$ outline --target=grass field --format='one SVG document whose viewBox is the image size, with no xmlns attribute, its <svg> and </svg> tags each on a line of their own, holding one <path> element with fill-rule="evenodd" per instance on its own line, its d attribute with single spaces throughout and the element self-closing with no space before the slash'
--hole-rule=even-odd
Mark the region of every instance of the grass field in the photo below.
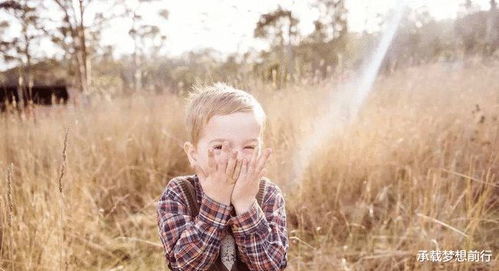
<svg viewBox="0 0 499 271">
<path fill-rule="evenodd" d="M 268 169 L 268 177 L 281 186 L 286 198 L 290 245 L 287 270 L 498 270 L 499 226 L 499 67 L 475 66 L 454 70 L 437 64 L 423 67 L 406 69 L 378 79 L 373 92 L 356 121 L 339 135 L 323 141 L 312 157 L 301 180 L 289 182 L 286 178 L 293 165 L 291 159 L 306 135 L 314 132 L 311 123 L 326 109 L 318 105 L 329 91 L 334 91 L 335 81 L 313 83 L 302 81 L 279 91 L 263 83 L 242 83 L 238 86 L 248 90 L 261 101 L 269 117 L 264 143 L 274 149 Z M 0 115 L 0 270 L 164 270 L 165 264 L 156 226 L 155 203 L 170 177 L 192 173 L 181 145 L 186 137 L 183 125 L 184 98 L 170 95 L 138 96 L 99 101 L 85 107 L 59 107 L 37 113 L 36 118 L 24 119 L 16 115 Z M 417 263 L 416 256 L 419 250 L 492 250 L 491 262 Z"/>
</svg>

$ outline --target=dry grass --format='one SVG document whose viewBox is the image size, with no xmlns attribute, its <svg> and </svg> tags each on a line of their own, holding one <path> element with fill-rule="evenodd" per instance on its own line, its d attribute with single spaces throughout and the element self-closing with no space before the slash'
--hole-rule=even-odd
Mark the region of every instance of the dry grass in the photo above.
<svg viewBox="0 0 499 271">
<path fill-rule="evenodd" d="M 263 103 L 270 120 L 265 142 L 275 150 L 269 168 L 269 177 L 282 186 L 287 200 L 290 246 L 288 270 L 492 270 L 497 267 L 499 236 L 498 184 L 499 166 L 499 69 L 479 66 L 463 70 L 447 71 L 437 65 L 403 71 L 377 81 L 375 91 L 356 122 L 342 134 L 322 143 L 306 171 L 302 183 L 288 184 L 285 177 L 292 166 L 291 157 L 304 134 L 311 133 L 311 123 L 323 109 L 317 106 L 331 86 L 327 83 L 309 85 L 302 83 L 277 92 L 264 85 L 248 86 Z M 157 232 L 155 204 L 169 177 L 192 173 L 181 147 L 185 134 L 182 123 L 183 101 L 181 97 L 171 96 L 149 97 L 138 96 L 77 108 L 56 108 L 34 121 L 22 121 L 16 116 L 2 117 L 0 125 L 0 164 L 1 181 L 0 222 L 0 270 L 157 270 L 165 267 Z M 494 261 L 488 265 L 474 263 L 416 264 L 416 253 L 420 250 L 492 249 Z"/>
</svg>

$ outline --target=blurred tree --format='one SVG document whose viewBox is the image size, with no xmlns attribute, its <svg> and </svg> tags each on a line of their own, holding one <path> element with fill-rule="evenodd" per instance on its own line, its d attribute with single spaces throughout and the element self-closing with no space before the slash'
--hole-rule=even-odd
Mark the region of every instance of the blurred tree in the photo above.
<svg viewBox="0 0 499 271">
<path fill-rule="evenodd" d="M 75 68 L 81 93 L 87 94 L 89 91 L 88 87 L 91 80 L 91 67 L 88 46 L 86 18 L 87 18 L 86 13 L 88 5 L 94 1 L 90 0 L 53 0 L 63 14 L 63 18 L 60 26 L 59 27 L 59 32 L 51 33 L 53 35 L 52 40 L 57 44 L 61 45 L 62 48 L 69 51 L 75 64 Z"/>
<path fill-rule="evenodd" d="M 159 1 L 157 0 L 140 0 L 135 2 L 135 5 L 130 5 L 130 3 L 124 2 L 125 12 L 125 16 L 132 18 L 132 24 L 128 32 L 134 43 L 133 60 L 133 77 L 132 75 L 133 88 L 135 91 L 143 88 L 146 75 L 146 59 L 157 59 L 162 48 L 163 49 L 167 38 L 166 35 L 161 32 L 159 26 L 146 23 L 144 19 L 145 14 L 141 14 L 141 6 L 145 4 L 149 4 Z M 168 10 L 160 8 L 157 14 L 162 20 L 168 20 L 169 16 Z M 152 15 L 147 14 L 147 17 Z"/>
<path fill-rule="evenodd" d="M 346 36 L 348 30 L 348 26 L 347 15 L 348 11 L 345 6 L 345 0 L 317 0 L 313 5 L 319 12 L 319 18 L 314 22 L 315 28 L 314 35 L 323 42 L 327 42 L 333 40 L 338 40 Z"/>
<path fill-rule="evenodd" d="M 275 73 L 278 78 L 277 80 L 282 84 L 286 79 L 287 74 L 293 75 L 294 71 L 293 53 L 292 48 L 293 44 L 297 42 L 298 33 L 297 28 L 299 21 L 296 17 L 294 17 L 291 11 L 286 10 L 279 6 L 276 10 L 265 14 L 261 15 L 254 30 L 254 37 L 259 38 L 266 39 L 270 42 L 272 49 L 278 51 L 280 60 L 278 69 L 272 68 L 270 72 Z M 284 69 L 280 68 L 282 66 L 287 67 Z"/>
<path fill-rule="evenodd" d="M 400 22 L 399 29 L 391 44 L 390 48 L 385 57 L 382 68 L 384 72 L 391 73 L 400 65 L 416 65 L 421 64 L 430 59 L 433 59 L 440 49 L 440 44 L 438 27 L 435 20 L 431 16 L 426 6 L 413 9 L 408 9 Z"/>
<path fill-rule="evenodd" d="M 117 4 L 121 1 L 117 0 L 48 0 L 49 3 L 54 3 L 62 15 L 60 20 L 49 18 L 52 24 L 56 24 L 56 30 L 47 30 L 46 33 L 54 43 L 64 50 L 65 54 L 71 58 L 76 75 L 79 87 L 81 92 L 87 94 L 89 93 L 89 87 L 92 83 L 91 62 L 92 55 L 100 44 L 100 36 L 103 29 L 107 23 L 118 16 L 115 11 Z M 108 5 L 105 12 L 95 7 L 99 6 Z M 98 11 L 91 14 L 87 11 L 92 7 Z"/>
<path fill-rule="evenodd" d="M 262 15 L 256 25 L 254 32 L 254 37 L 268 39 L 273 46 L 279 46 L 284 47 L 284 45 L 290 44 L 295 37 L 296 39 L 297 31 L 296 27 L 298 23 L 298 19 L 293 16 L 291 11 L 286 10 L 279 6 L 276 10 Z"/>
<path fill-rule="evenodd" d="M 499 29 L 498 12 L 495 6 L 491 6 L 491 11 L 480 11 L 471 13 L 463 16 L 456 19 L 455 24 L 455 29 L 456 33 L 460 39 L 465 58 L 478 54 L 481 54 L 485 56 L 490 56 L 497 50 L 498 44 Z"/>
<path fill-rule="evenodd" d="M 484 53 L 485 57 L 489 57 L 492 56 L 499 46 L 499 14 L 497 8 L 497 4 L 495 0 L 490 0 L 490 9 L 488 18 L 487 22 L 486 39 L 486 47 Z"/>
<path fill-rule="evenodd" d="M 314 31 L 302 41 L 298 49 L 300 61 L 301 73 L 311 73 L 316 77 L 323 79 L 329 77 L 332 72 L 341 70 L 344 64 L 344 59 L 353 59 L 353 55 L 350 54 L 348 46 L 349 38 L 348 32 L 347 13 L 344 0 L 316 0 L 312 2 L 311 7 L 317 10 L 319 15 L 314 22 Z"/>
<path fill-rule="evenodd" d="M 1 39 L 0 40 L 0 53 L 2 58 L 5 62 L 9 62 L 14 57 L 9 52 L 11 48 L 11 41 L 6 39 L 6 30 L 9 28 L 10 24 L 7 20 L 4 20 L 0 21 L 0 35 Z"/>
<path fill-rule="evenodd" d="M 348 27 L 348 22 L 347 17 L 348 11 L 345 5 L 345 0 L 318 0 L 315 2 L 315 6 L 319 11 L 319 17 L 315 22 L 315 36 L 323 42 L 327 43 L 327 47 L 332 51 L 333 60 L 331 58 L 328 64 L 330 64 L 342 67 L 342 55 L 347 51 L 348 37 L 347 39 Z"/>
<path fill-rule="evenodd" d="M 18 76 L 18 82 L 21 88 L 26 87 L 27 92 L 21 91 L 20 95 L 27 95 L 27 99 L 28 101 L 32 100 L 31 89 L 33 82 L 32 72 L 33 52 L 32 46 L 41 38 L 41 26 L 36 3 L 38 1 L 28 0 L 21 0 L 19 1 L 6 1 L 0 2 L 0 10 L 4 10 L 14 18 L 21 27 L 21 31 L 10 40 L 0 40 L 0 51 L 5 62 L 17 61 L 20 72 Z M 0 28 L 8 28 L 11 24 L 7 21 L 0 21 Z"/>
</svg>

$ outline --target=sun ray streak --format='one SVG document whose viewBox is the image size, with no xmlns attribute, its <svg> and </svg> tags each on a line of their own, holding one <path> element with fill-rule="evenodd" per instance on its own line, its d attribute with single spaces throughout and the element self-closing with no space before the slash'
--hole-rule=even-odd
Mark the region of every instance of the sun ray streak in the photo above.
<svg viewBox="0 0 499 271">
<path fill-rule="evenodd" d="M 407 5 L 406 0 L 396 1 L 396 5 L 391 16 L 386 25 L 382 36 L 377 46 L 370 56 L 365 61 L 357 74 L 351 81 L 344 85 L 339 87 L 338 91 L 332 92 L 329 96 L 324 105 L 325 111 L 322 118 L 317 121 L 313 124 L 313 128 L 314 133 L 304 139 L 302 144 L 299 144 L 300 148 L 294 155 L 293 160 L 293 164 L 287 184 L 292 185 L 302 180 L 304 171 L 308 167 L 311 157 L 326 139 L 339 134 L 349 124 L 353 122 L 372 89 L 374 83 L 377 76 L 383 60 L 394 38 Z M 355 89 L 355 92 L 346 91 L 350 89 Z"/>
</svg>

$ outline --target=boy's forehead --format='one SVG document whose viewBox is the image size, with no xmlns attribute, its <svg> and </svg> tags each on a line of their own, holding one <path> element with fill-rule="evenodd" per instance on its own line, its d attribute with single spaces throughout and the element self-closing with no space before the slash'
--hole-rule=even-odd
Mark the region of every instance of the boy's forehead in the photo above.
<svg viewBox="0 0 499 271">
<path fill-rule="evenodd" d="M 225 142 L 223 141 L 228 141 L 229 143 L 233 141 L 234 140 L 229 137 L 229 138 L 210 138 L 208 142 L 209 143 L 215 142 L 220 143 Z M 253 138 L 239 139 L 236 141 L 240 141 L 244 143 L 253 143 L 253 142 L 257 143 L 259 142 L 259 138 L 257 137 L 258 138 Z"/>
<path fill-rule="evenodd" d="M 215 115 L 209 120 L 203 130 L 202 136 L 209 141 L 212 141 L 218 139 L 228 139 L 235 138 L 245 140 L 258 139 L 260 135 L 261 125 L 256 118 L 251 112 L 238 112 L 233 114 L 223 115 Z"/>
<path fill-rule="evenodd" d="M 261 125 L 255 116 L 252 112 L 237 112 L 232 114 L 220 115 L 215 115 L 209 119 L 206 125 L 206 128 L 219 129 L 228 129 L 232 130 L 235 128 L 258 129 L 262 126 Z"/>
</svg>

